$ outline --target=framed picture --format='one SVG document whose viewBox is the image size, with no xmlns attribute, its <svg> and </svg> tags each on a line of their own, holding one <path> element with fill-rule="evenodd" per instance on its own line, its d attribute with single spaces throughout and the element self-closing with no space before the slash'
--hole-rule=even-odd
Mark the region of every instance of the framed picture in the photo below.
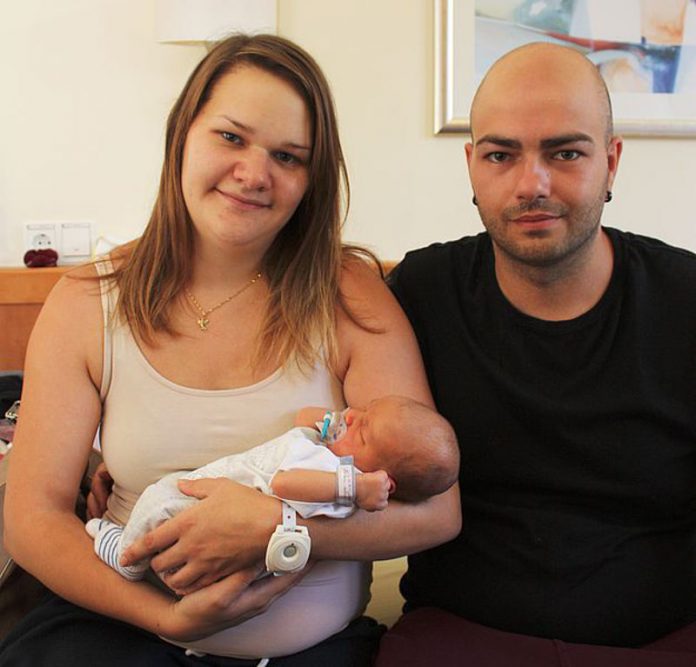
<svg viewBox="0 0 696 667">
<path fill-rule="evenodd" d="M 659 136 L 696 137 L 696 0 L 534 0 L 434 0 L 435 18 L 435 133 L 468 133 L 470 101 L 483 75 L 494 61 L 509 50 L 530 42 L 547 41 L 577 48 L 595 63 L 605 80 L 611 96 L 617 133 L 627 136 Z"/>
</svg>

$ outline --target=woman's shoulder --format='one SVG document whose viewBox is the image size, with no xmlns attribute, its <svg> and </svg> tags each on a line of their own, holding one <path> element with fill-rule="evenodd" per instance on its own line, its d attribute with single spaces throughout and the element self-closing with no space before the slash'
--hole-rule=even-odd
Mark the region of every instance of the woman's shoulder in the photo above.
<svg viewBox="0 0 696 667">
<path fill-rule="evenodd" d="M 49 295 L 46 304 L 72 305 L 76 307 L 89 304 L 93 306 L 95 302 L 100 302 L 102 292 L 111 288 L 114 279 L 118 274 L 126 258 L 124 251 L 100 257 L 91 262 L 77 266 L 65 273 L 55 286 Z"/>
<path fill-rule="evenodd" d="M 68 271 L 56 284 L 49 294 L 40 312 L 33 335 L 51 337 L 77 349 L 95 338 L 95 331 L 101 336 L 101 324 L 102 318 L 100 281 L 95 266 L 91 263 Z"/>
<path fill-rule="evenodd" d="M 425 402 L 431 402 L 420 356 L 412 330 L 405 315 L 377 269 L 366 260 L 351 261 L 345 263 L 340 282 L 342 307 L 339 311 L 337 328 L 340 358 L 339 375 L 344 381 L 344 393 L 350 405 L 365 405 L 372 399 L 382 395 L 401 393 Z"/>
<path fill-rule="evenodd" d="M 100 283 L 99 274 L 95 263 L 88 263 L 67 271 L 55 285 L 45 302 L 44 309 L 67 308 L 78 308 L 99 298 L 100 292 Z"/>
<path fill-rule="evenodd" d="M 397 306 L 395 301 L 385 282 L 381 266 L 376 258 L 370 255 L 349 255 L 343 260 L 339 283 L 340 294 L 343 308 L 348 310 L 359 320 L 367 319 L 373 320 L 377 323 L 381 320 L 389 318 L 390 311 Z"/>
<path fill-rule="evenodd" d="M 43 305 L 31 334 L 27 354 L 27 366 L 44 368 L 50 367 L 67 375 L 74 369 L 86 369 L 92 378 L 100 378 L 103 323 L 100 294 L 100 285 L 94 265 L 84 265 L 69 271 L 56 283 Z"/>
<path fill-rule="evenodd" d="M 351 253 L 344 256 L 339 277 L 339 285 L 342 296 L 363 301 L 369 301 L 370 294 L 378 294 L 384 291 L 388 292 L 384 279 L 383 268 L 376 256 L 368 253 L 364 254 Z"/>
</svg>

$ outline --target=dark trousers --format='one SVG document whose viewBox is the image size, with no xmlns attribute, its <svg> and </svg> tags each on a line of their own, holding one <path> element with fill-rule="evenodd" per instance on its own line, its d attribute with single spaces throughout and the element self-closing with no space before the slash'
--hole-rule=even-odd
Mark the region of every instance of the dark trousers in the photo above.
<svg viewBox="0 0 696 667">
<path fill-rule="evenodd" d="M 244 667 L 258 664 L 259 660 L 241 660 L 207 655 L 202 657 L 187 656 L 185 650 L 162 641 L 156 636 L 129 625 L 80 608 L 50 593 L 45 602 L 33 611 L 15 627 L 0 645 L 0 667 L 155 667 L 164 666 L 201 667 Z M 385 628 L 372 619 L 363 617 L 350 624 L 347 628 L 316 646 L 290 656 L 270 659 L 269 667 L 366 667 L 372 664 L 379 640 Z"/>
<path fill-rule="evenodd" d="M 686 626 L 655 642 L 639 648 L 627 648 L 577 644 L 510 633 L 479 625 L 447 612 L 432 608 L 422 608 L 406 614 L 383 637 L 375 667 L 401 667 L 433 665 L 461 665 L 465 667 L 696 667 L 696 623 Z"/>
</svg>

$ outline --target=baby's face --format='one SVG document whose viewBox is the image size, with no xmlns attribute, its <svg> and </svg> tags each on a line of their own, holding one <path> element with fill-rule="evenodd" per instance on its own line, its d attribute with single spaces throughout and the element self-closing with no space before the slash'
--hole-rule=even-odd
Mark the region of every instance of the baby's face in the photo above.
<svg viewBox="0 0 696 667">
<path fill-rule="evenodd" d="M 371 409 L 363 410 L 351 408 L 345 415 L 347 430 L 344 436 L 330 447 L 337 456 L 353 456 L 355 466 L 365 472 L 377 470 L 381 468 L 378 449 L 375 445 L 374 424 L 375 415 Z"/>
<path fill-rule="evenodd" d="M 359 410 L 352 407 L 346 414 L 346 424 L 348 428 L 345 435 L 331 446 L 331 451 L 338 456 L 352 456 L 356 466 L 366 472 L 377 469 L 373 460 L 375 452 L 370 440 L 370 417 L 367 410 Z"/>
</svg>

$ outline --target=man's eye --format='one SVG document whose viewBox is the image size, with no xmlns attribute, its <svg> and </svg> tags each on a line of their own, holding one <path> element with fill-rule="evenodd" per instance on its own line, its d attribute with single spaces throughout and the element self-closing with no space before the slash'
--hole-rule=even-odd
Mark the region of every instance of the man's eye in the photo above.
<svg viewBox="0 0 696 667">
<path fill-rule="evenodd" d="M 488 161 L 495 163 L 500 163 L 504 162 L 510 158 L 509 154 L 504 152 L 496 151 L 490 153 L 485 156 Z"/>
<path fill-rule="evenodd" d="M 563 150 L 556 153 L 554 157 L 561 161 L 572 161 L 578 159 L 581 155 L 579 151 L 573 150 Z"/>
<path fill-rule="evenodd" d="M 242 140 L 238 135 L 231 132 L 223 131 L 221 134 L 222 138 L 231 143 L 240 144 Z"/>
</svg>

